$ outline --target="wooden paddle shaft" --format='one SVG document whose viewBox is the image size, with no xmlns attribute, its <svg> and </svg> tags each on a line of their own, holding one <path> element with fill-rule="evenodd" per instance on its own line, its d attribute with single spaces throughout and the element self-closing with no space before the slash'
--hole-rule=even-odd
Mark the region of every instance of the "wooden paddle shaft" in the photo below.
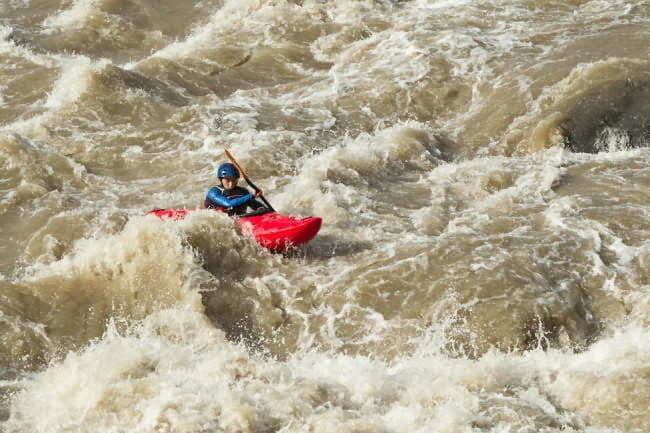
<svg viewBox="0 0 650 433">
<path fill-rule="evenodd" d="M 243 178 L 245 179 L 249 186 L 250 186 L 257 192 L 261 191 L 248 177 L 242 167 L 238 163 L 232 155 L 227 149 L 223 149 L 225 153 L 228 158 L 238 170 Z M 270 204 L 266 199 L 263 194 L 260 194 L 260 198 L 264 203 L 271 211 L 275 212 L 274 208 Z"/>
<path fill-rule="evenodd" d="M 224 151 L 226 155 L 233 164 L 238 170 L 243 178 L 248 181 L 248 177 L 243 169 L 228 150 L 224 148 Z"/>
</svg>

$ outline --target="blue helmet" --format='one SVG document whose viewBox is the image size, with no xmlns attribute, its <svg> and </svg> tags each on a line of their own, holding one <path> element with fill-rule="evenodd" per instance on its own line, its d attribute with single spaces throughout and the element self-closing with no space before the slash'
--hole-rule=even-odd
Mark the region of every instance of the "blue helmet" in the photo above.
<svg viewBox="0 0 650 433">
<path fill-rule="evenodd" d="M 238 170 L 233 163 L 224 163 L 219 166 L 217 172 L 217 176 L 219 179 L 224 178 L 234 177 L 235 178 L 239 178 L 240 174 Z"/>
</svg>

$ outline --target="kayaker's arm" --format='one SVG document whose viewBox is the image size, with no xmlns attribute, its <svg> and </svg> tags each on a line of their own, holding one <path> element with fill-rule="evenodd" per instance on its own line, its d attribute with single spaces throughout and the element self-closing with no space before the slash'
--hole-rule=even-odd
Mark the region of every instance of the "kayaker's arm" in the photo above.
<svg viewBox="0 0 650 433">
<path fill-rule="evenodd" d="M 206 201 L 212 204 L 217 207 L 229 208 L 238 206 L 246 203 L 254 198 L 253 194 L 248 194 L 241 197 L 235 198 L 229 198 L 224 196 L 219 192 L 217 188 L 211 188 L 206 197 Z"/>
</svg>

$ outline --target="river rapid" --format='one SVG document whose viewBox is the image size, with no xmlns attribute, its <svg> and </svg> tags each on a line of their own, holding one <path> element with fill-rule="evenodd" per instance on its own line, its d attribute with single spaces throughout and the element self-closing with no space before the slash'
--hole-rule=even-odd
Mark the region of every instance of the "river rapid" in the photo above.
<svg viewBox="0 0 650 433">
<path fill-rule="evenodd" d="M 235 432 L 428 433 L 529 432 L 648 433 L 650 424 L 650 4 L 643 0 L 496 1 L 450 0 L 2 0 L 0 7 L 0 432 Z M 323 217 L 322 231 L 308 246 L 288 255 L 272 254 L 234 230 L 232 220 L 220 213 L 200 210 L 184 221 L 161 221 L 144 213 L 153 208 L 195 208 L 201 205 L 228 148 L 279 212 Z"/>
</svg>

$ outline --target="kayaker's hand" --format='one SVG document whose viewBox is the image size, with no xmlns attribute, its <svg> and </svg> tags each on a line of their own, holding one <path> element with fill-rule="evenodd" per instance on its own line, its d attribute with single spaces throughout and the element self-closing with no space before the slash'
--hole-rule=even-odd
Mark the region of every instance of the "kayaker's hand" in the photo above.
<svg viewBox="0 0 650 433">
<path fill-rule="evenodd" d="M 254 194 L 254 197 L 257 198 L 263 195 L 263 191 L 261 190 L 256 190 Z"/>
</svg>

